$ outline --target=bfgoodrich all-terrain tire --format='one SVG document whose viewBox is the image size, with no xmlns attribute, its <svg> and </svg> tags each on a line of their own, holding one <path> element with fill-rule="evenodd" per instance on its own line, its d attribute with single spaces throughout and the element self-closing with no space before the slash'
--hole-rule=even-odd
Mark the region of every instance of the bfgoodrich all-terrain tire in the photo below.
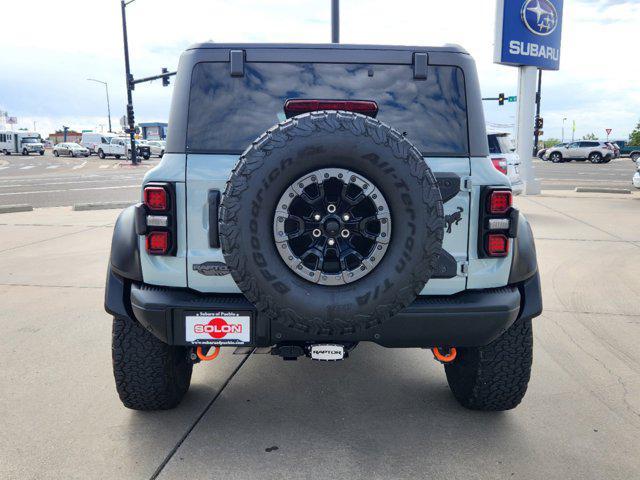
<svg viewBox="0 0 640 480">
<path fill-rule="evenodd" d="M 508 410 L 517 406 L 525 395 L 531 372 L 533 343 L 531 319 L 519 319 L 501 336 L 490 344 L 483 347 L 459 349 L 457 358 L 450 364 L 445 365 L 446 376 L 453 395 L 464 407 L 475 410 L 494 411 Z"/>
<path fill-rule="evenodd" d="M 439 258 L 444 230 L 442 201 L 435 178 L 418 150 L 399 132 L 372 118 L 350 112 L 320 111 L 294 117 L 272 128 L 260 137 L 243 153 L 227 184 L 220 210 L 220 229 L 222 249 L 237 285 L 262 314 L 288 328 L 306 334 L 336 337 L 362 332 L 387 320 L 413 301 L 433 273 Z M 330 283 L 332 275 L 325 269 L 332 240 L 342 249 L 343 229 L 342 219 L 358 216 L 348 209 L 345 190 L 353 187 L 373 202 L 386 201 L 372 208 L 374 218 L 386 213 L 386 218 L 380 220 L 390 231 L 376 233 L 384 243 L 361 255 L 359 266 L 349 267 L 340 259 L 336 283 Z M 279 223 L 292 218 L 293 198 L 305 198 L 306 181 L 320 193 L 311 214 L 297 216 L 295 221 L 305 225 L 317 217 L 318 225 L 308 230 L 317 233 L 311 241 L 323 242 L 315 268 L 306 270 L 301 266 L 305 255 L 285 254 L 287 245 L 277 237 L 283 235 Z M 324 197 L 332 181 L 341 182 L 342 193 L 331 201 Z M 361 235 L 354 226 L 354 235 Z"/>
<path fill-rule="evenodd" d="M 188 360 L 188 351 L 185 347 L 170 346 L 160 341 L 137 322 L 128 318 L 114 317 L 113 325 L 112 351 L 114 374 L 117 391 L 122 402 L 126 407 L 136 410 L 152 410 L 171 409 L 178 405 L 189 388 L 193 364 Z"/>
</svg>

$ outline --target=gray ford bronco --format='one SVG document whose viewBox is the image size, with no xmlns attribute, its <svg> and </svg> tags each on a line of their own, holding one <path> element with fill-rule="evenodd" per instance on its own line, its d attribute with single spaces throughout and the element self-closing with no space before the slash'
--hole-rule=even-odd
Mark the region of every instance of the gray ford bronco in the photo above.
<svg viewBox="0 0 640 480">
<path fill-rule="evenodd" d="M 140 203 L 122 211 L 114 228 L 104 307 L 113 317 L 113 361 L 117 392 L 126 407 L 141 410 L 174 408 L 188 391 L 193 365 L 216 357 L 221 348 L 230 347 L 237 353 L 270 353 L 289 360 L 304 356 L 330 362 L 346 358 L 359 342 L 373 342 L 388 348 L 429 348 L 443 364 L 453 395 L 465 408 L 502 411 L 517 406 L 525 394 L 532 364 L 532 319 L 543 311 L 533 236 L 527 220 L 513 207 L 509 181 L 490 162 L 475 61 L 460 47 L 407 47 L 332 45 L 198 44 L 185 51 L 180 60 L 172 102 L 166 151 L 161 163 L 145 175 Z"/>
</svg>

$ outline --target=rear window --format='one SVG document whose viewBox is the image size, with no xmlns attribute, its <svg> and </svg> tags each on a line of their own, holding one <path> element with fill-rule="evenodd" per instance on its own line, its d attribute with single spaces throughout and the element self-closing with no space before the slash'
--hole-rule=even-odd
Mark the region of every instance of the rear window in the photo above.
<svg viewBox="0 0 640 480">
<path fill-rule="evenodd" d="M 187 151 L 203 153 L 240 153 L 260 134 L 285 118 L 283 107 L 287 99 L 373 100 L 378 104 L 377 119 L 404 133 L 426 155 L 464 155 L 468 153 L 468 136 L 464 78 L 461 68 L 445 66 L 429 67 L 427 80 L 413 80 L 413 66 L 407 65 L 332 64 L 291 63 L 246 63 L 244 77 L 230 77 L 228 63 L 199 63 L 193 69 L 189 106 L 189 116 L 187 132 Z"/>
<path fill-rule="evenodd" d="M 492 154 L 503 154 L 512 152 L 512 147 L 510 139 L 508 134 L 489 134 L 488 136 L 489 152 Z"/>
</svg>

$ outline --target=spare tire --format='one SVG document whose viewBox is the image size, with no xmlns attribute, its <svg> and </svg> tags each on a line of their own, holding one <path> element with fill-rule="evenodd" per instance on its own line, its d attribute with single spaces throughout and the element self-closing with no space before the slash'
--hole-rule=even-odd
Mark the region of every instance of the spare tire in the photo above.
<svg viewBox="0 0 640 480">
<path fill-rule="evenodd" d="M 386 321 L 413 301 L 433 274 L 439 259 L 444 229 L 442 200 L 435 178 L 419 151 L 400 133 L 375 119 L 351 112 L 322 111 L 299 115 L 283 122 L 264 133 L 242 154 L 227 183 L 220 209 L 220 231 L 222 251 L 236 284 L 261 313 L 287 327 L 315 335 L 348 335 L 363 331 Z"/>
</svg>

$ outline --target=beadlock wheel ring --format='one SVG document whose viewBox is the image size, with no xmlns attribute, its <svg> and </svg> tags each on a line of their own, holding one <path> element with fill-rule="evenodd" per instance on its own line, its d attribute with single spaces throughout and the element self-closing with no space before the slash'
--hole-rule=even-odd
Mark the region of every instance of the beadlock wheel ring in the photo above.
<svg viewBox="0 0 640 480">
<path fill-rule="evenodd" d="M 388 205 L 383 195 L 371 181 L 361 175 L 343 168 L 328 168 L 314 171 L 296 180 L 280 197 L 273 220 L 273 233 L 277 251 L 287 266 L 299 276 L 312 283 L 329 286 L 349 284 L 369 274 L 380 262 L 387 250 L 391 235 L 391 217 Z"/>
</svg>

